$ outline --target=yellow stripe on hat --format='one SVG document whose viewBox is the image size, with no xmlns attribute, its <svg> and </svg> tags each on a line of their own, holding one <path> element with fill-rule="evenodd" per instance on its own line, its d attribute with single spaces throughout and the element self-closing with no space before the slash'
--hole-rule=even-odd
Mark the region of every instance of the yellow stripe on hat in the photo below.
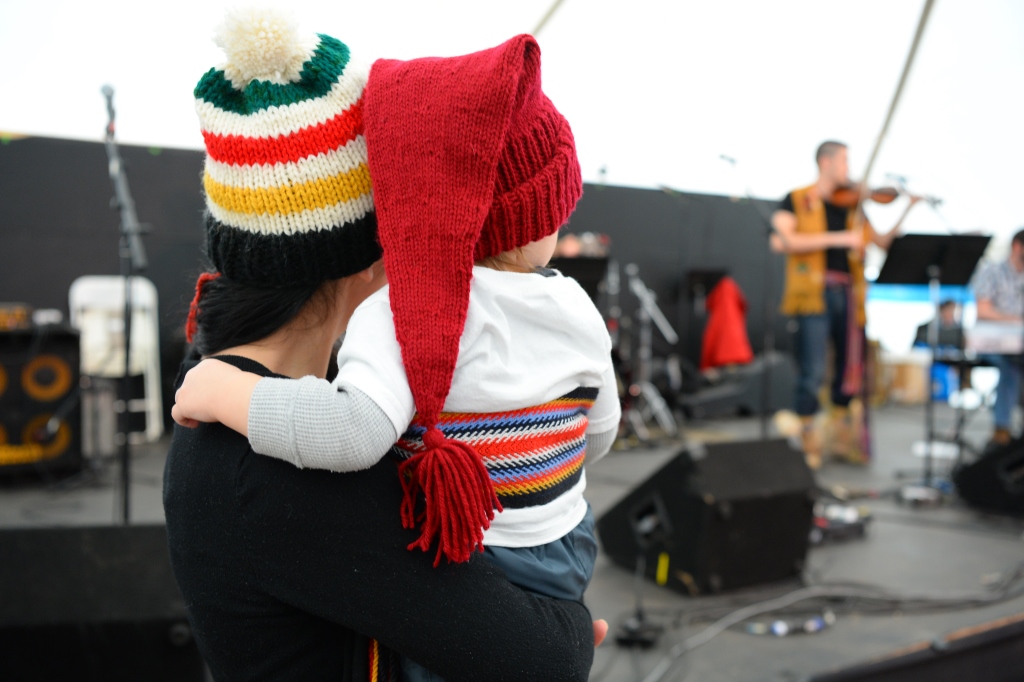
<svg viewBox="0 0 1024 682">
<path fill-rule="evenodd" d="M 228 211 L 250 215 L 270 214 L 286 216 L 312 209 L 317 209 L 356 199 L 372 191 L 368 167 L 364 163 L 349 171 L 299 184 L 262 188 L 250 188 L 234 187 L 217 182 L 208 173 L 204 172 L 204 187 L 209 201 Z"/>
<path fill-rule="evenodd" d="M 249 214 L 225 210 L 214 202 L 207 202 L 207 207 L 211 216 L 219 222 L 231 227 L 256 234 L 271 235 L 290 235 L 322 230 L 329 230 L 362 220 L 374 210 L 373 193 L 368 193 L 350 201 L 345 201 L 322 208 L 315 208 L 287 215 L 271 214 Z"/>
</svg>

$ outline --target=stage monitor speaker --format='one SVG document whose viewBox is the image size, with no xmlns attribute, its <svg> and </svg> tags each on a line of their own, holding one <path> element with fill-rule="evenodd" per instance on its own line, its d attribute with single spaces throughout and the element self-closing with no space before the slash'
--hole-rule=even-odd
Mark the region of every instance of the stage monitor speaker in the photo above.
<svg viewBox="0 0 1024 682">
<path fill-rule="evenodd" d="M 1024 676 L 1021 664 L 1024 659 L 1024 613 L 995 621 L 963 629 L 937 639 L 912 645 L 870 662 L 815 675 L 807 682 L 974 682 L 1019 682 Z"/>
<path fill-rule="evenodd" d="M 960 497 L 971 506 L 986 511 L 1024 516 L 1024 440 L 1016 440 L 1006 445 L 992 448 L 973 463 L 959 467 L 954 473 L 953 479 Z"/>
<path fill-rule="evenodd" d="M 31 329 L 0 332 L 0 474 L 34 473 L 79 470 L 82 464 L 81 441 L 81 412 L 77 401 L 67 409 L 51 433 L 46 430 L 51 419 L 69 400 L 76 401 L 79 382 L 79 339 L 77 333 L 65 328 L 36 327 Z"/>
<path fill-rule="evenodd" d="M 619 565 L 634 570 L 639 556 L 644 556 L 647 576 L 683 594 L 714 593 L 789 578 L 802 572 L 808 548 L 812 517 L 815 483 L 802 455 L 785 440 L 756 440 L 691 446 L 681 451 L 651 477 L 639 485 L 597 522 L 603 549 Z"/>
<path fill-rule="evenodd" d="M 138 526 L 0 530 L 0 652 L 0 679 L 24 682 L 61 680 L 96 681 L 198 682 L 205 679 L 205 666 L 191 633 L 180 594 L 170 569 L 165 526 Z"/>
</svg>

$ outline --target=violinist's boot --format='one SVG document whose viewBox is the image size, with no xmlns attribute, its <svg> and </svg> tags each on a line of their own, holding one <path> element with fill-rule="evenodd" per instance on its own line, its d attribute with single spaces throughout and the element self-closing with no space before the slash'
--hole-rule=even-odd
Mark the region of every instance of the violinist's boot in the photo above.
<svg viewBox="0 0 1024 682">
<path fill-rule="evenodd" d="M 796 446 L 802 437 L 803 424 L 800 416 L 790 410 L 779 410 L 774 414 L 772 419 L 776 433 L 780 436 L 791 440 Z"/>
<path fill-rule="evenodd" d="M 822 444 L 819 430 L 817 429 L 814 416 L 801 416 L 801 446 L 805 456 L 805 460 L 809 468 L 813 470 L 820 469 L 822 462 Z"/>
<path fill-rule="evenodd" d="M 862 411 L 859 407 L 859 403 L 855 401 L 848 407 L 833 406 L 830 411 L 826 431 L 826 441 L 828 445 L 826 455 L 850 464 L 863 465 L 868 464 L 862 445 Z"/>
</svg>

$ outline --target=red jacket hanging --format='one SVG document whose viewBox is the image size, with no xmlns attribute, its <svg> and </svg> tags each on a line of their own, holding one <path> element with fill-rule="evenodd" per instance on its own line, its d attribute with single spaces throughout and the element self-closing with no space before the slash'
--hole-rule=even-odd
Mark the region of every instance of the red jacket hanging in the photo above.
<svg viewBox="0 0 1024 682">
<path fill-rule="evenodd" d="M 746 320 L 747 302 L 736 282 L 731 277 L 725 277 L 714 287 L 706 301 L 709 318 L 704 332 L 700 370 L 729 365 L 750 363 L 754 358 L 747 333 Z"/>
</svg>

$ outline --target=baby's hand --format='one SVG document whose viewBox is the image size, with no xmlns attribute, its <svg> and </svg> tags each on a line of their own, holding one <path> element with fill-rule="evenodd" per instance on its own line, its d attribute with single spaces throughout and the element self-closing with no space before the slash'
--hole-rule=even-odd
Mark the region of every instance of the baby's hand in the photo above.
<svg viewBox="0 0 1024 682">
<path fill-rule="evenodd" d="M 220 391 L 231 384 L 233 379 L 244 373 L 240 369 L 215 359 L 206 359 L 187 372 L 182 385 L 175 394 L 175 403 L 172 409 L 172 418 L 183 427 L 194 428 L 201 422 L 215 422 L 222 421 L 217 414 L 217 408 L 221 401 Z"/>
<path fill-rule="evenodd" d="M 593 621 L 593 625 L 595 644 L 595 648 L 600 646 L 604 640 L 608 632 L 609 626 L 607 622 L 603 619 Z"/>
</svg>

